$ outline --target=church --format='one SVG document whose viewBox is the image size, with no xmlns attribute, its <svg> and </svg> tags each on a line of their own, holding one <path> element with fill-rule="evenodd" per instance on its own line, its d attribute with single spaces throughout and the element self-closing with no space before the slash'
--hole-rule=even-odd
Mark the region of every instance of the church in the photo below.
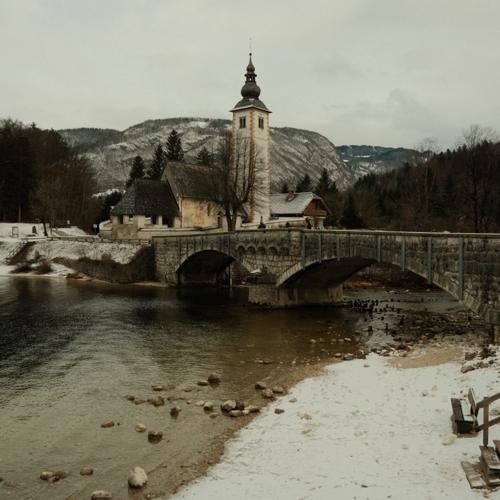
<svg viewBox="0 0 500 500">
<path fill-rule="evenodd" d="M 301 227 L 321 229 L 330 211 L 321 198 L 311 193 L 283 193 L 273 194 L 271 190 L 271 158 L 270 111 L 260 98 L 261 91 L 257 83 L 251 52 L 245 75 L 245 82 L 241 90 L 241 100 L 231 109 L 232 121 L 230 138 L 232 151 L 231 158 L 232 166 L 229 171 L 234 178 L 234 184 L 238 190 L 251 178 L 244 204 L 234 212 L 234 224 L 232 229 L 243 229 Z M 228 230 L 228 208 L 216 194 L 213 185 L 220 173 L 214 166 L 182 163 L 168 161 L 160 180 L 138 179 L 128 188 L 121 200 L 111 211 L 111 220 L 101 225 L 101 237 L 113 239 L 149 239 L 156 236 Z"/>
</svg>

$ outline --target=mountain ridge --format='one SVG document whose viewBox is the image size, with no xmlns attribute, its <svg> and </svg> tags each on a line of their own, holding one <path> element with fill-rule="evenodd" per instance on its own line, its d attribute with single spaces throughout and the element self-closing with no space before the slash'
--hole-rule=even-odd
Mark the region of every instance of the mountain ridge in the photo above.
<svg viewBox="0 0 500 500">
<path fill-rule="evenodd" d="M 204 147 L 214 151 L 222 134 L 231 127 L 231 121 L 227 119 L 195 117 L 149 119 L 126 128 L 122 131 L 109 128 L 84 127 L 58 130 L 69 144 L 88 157 L 96 173 L 100 190 L 123 187 L 129 173 L 134 157 L 139 154 L 148 162 L 152 157 L 154 149 L 158 143 L 164 144 L 171 130 L 175 128 L 181 134 L 186 162 L 194 162 L 199 151 Z M 318 179 L 322 170 L 326 169 L 339 188 L 344 188 L 354 183 L 357 178 L 372 170 L 366 165 L 367 161 L 355 161 L 358 150 L 346 149 L 358 146 L 335 146 L 332 141 L 317 132 L 293 127 L 272 127 L 271 132 L 271 142 L 272 182 L 274 190 L 279 190 L 284 182 L 292 186 L 307 172 L 314 181 Z M 374 168 L 380 167 L 379 160 L 372 160 Z M 376 150 L 376 157 L 382 151 Z"/>
</svg>

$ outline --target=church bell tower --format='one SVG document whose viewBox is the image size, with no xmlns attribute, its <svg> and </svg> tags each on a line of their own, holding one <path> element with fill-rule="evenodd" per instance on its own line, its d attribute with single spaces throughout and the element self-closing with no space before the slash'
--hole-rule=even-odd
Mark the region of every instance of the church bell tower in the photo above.
<svg viewBox="0 0 500 500">
<path fill-rule="evenodd" d="M 270 137 L 269 116 L 271 112 L 259 98 L 261 91 L 256 82 L 255 68 L 252 62 L 252 53 L 250 53 L 249 63 L 246 69 L 245 82 L 241 90 L 242 98 L 231 111 L 233 115 L 232 124 L 233 156 L 235 163 L 239 163 L 239 168 L 244 164 L 249 164 L 254 180 L 248 208 L 249 222 L 258 224 L 261 220 L 268 221 L 271 216 L 271 175 L 270 152 Z"/>
</svg>

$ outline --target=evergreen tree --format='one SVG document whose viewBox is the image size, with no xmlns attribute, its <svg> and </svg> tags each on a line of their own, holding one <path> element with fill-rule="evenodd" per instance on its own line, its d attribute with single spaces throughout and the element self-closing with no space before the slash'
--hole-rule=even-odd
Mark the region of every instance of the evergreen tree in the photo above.
<svg viewBox="0 0 500 500">
<path fill-rule="evenodd" d="M 281 193 L 289 193 L 290 190 L 289 187 L 288 183 L 285 181 L 284 180 L 281 186 Z"/>
<path fill-rule="evenodd" d="M 134 159 L 133 164 L 130 171 L 129 178 L 126 183 L 127 188 L 132 184 L 135 179 L 140 179 L 144 178 L 145 174 L 145 166 L 143 158 L 138 154 Z"/>
<path fill-rule="evenodd" d="M 315 191 L 318 195 L 323 196 L 329 194 L 334 184 L 334 183 L 331 182 L 328 172 L 326 168 L 324 168 L 321 173 L 320 177 L 317 183 Z"/>
<path fill-rule="evenodd" d="M 184 158 L 184 153 L 182 147 L 182 143 L 181 139 L 179 135 L 174 128 L 169 135 L 168 140 L 167 138 L 166 153 L 167 159 L 171 161 L 176 161 L 181 162 Z"/>
<path fill-rule="evenodd" d="M 299 181 L 296 187 L 296 192 L 308 192 L 312 191 L 313 185 L 312 186 L 312 181 L 309 175 L 309 174 L 306 173 L 303 178 Z"/>
<path fill-rule="evenodd" d="M 205 146 L 199 151 L 199 152 L 196 160 L 198 164 L 205 165 L 212 165 L 213 161 L 213 156 L 208 150 Z"/>
<path fill-rule="evenodd" d="M 340 222 L 342 226 L 348 229 L 354 229 L 363 228 L 365 225 L 363 221 L 359 215 L 353 195 L 349 193 L 344 203 L 342 215 Z"/>
<path fill-rule="evenodd" d="M 147 177 L 150 179 L 156 180 L 160 179 L 166 164 L 167 159 L 166 154 L 161 144 L 158 144 L 154 152 L 153 158 L 148 169 L 147 173 Z"/>
<path fill-rule="evenodd" d="M 118 204 L 122 197 L 123 193 L 117 190 L 113 190 L 112 192 L 106 195 L 102 203 L 101 210 L 99 214 L 98 222 L 104 221 L 110 219 L 110 213 L 112 208 Z"/>
</svg>

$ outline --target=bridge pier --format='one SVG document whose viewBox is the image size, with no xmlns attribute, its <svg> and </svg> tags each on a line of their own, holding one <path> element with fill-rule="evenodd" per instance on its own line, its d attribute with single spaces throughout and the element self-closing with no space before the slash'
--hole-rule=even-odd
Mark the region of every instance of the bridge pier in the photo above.
<svg viewBox="0 0 500 500">
<path fill-rule="evenodd" d="M 277 288 L 275 284 L 269 283 L 249 284 L 248 302 L 255 305 L 263 306 L 273 308 L 282 308 L 302 306 L 329 305 L 338 304 L 342 303 L 343 295 L 343 289 L 342 285 L 329 288 Z"/>
</svg>

